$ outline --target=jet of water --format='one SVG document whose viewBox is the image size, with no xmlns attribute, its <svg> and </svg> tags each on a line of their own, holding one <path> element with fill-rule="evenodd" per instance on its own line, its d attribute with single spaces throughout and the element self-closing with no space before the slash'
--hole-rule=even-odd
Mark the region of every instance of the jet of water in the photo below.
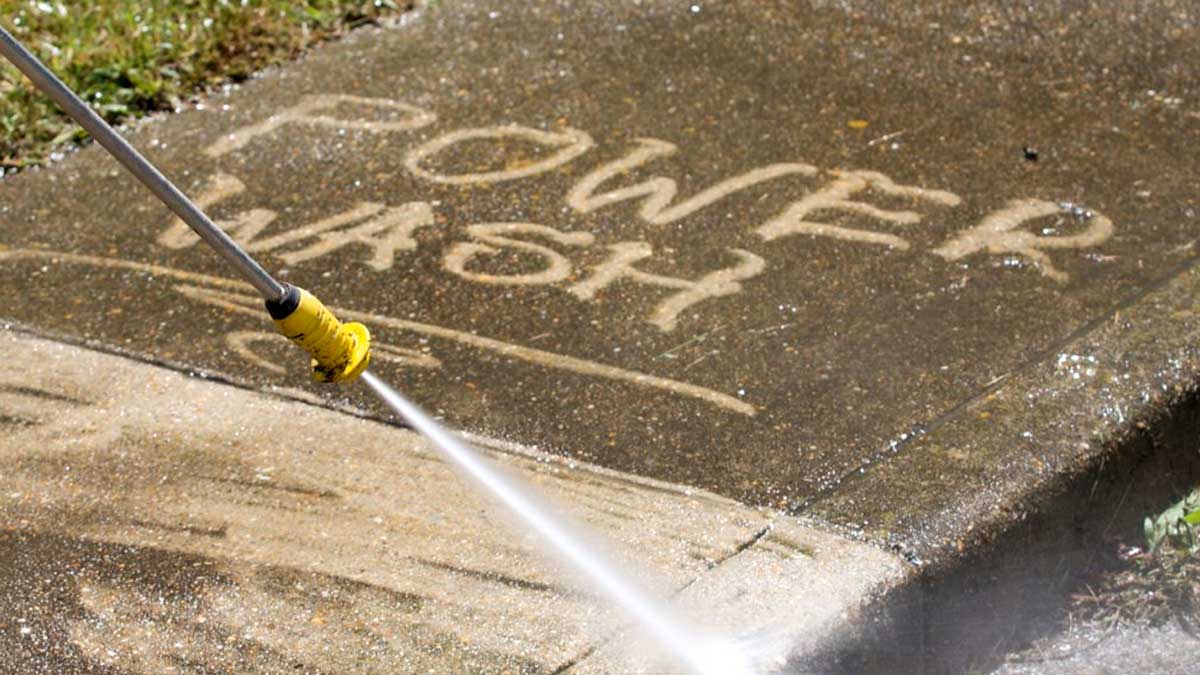
<svg viewBox="0 0 1200 675">
<path fill-rule="evenodd" d="M 580 536 L 541 507 L 528 488 L 499 473 L 484 457 L 436 422 L 426 413 L 370 372 L 364 372 L 361 377 L 375 393 L 417 431 L 426 437 L 450 460 L 473 479 L 484 491 L 514 514 L 522 523 L 531 529 L 564 561 L 593 583 L 656 643 L 692 675 L 754 675 L 747 659 L 731 644 L 712 639 L 686 626 L 670 614 L 664 606 L 634 584 L 600 553 L 588 546 Z"/>
</svg>

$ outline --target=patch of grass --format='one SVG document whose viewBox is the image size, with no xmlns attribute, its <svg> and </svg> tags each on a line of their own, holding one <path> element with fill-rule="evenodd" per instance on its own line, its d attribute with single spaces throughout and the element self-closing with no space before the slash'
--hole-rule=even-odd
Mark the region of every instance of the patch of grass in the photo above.
<svg viewBox="0 0 1200 675">
<path fill-rule="evenodd" d="M 243 79 L 265 66 L 288 59 L 309 46 L 352 28 L 412 8 L 411 0 L 89 0 L 85 3 L 65 0 L 0 0 L 0 22 L 112 124 L 159 110 L 171 109 L 205 87 Z M 0 60 L 0 167 L 15 168 L 44 163 L 50 155 L 80 141 L 84 134 L 51 102 L 40 94 L 6 60 Z"/>
</svg>

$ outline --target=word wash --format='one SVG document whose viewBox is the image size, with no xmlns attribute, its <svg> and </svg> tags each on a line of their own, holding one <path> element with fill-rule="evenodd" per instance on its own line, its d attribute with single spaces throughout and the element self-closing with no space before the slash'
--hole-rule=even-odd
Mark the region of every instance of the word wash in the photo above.
<svg viewBox="0 0 1200 675">
<path fill-rule="evenodd" d="M 659 174 L 629 185 L 614 186 L 624 174 L 676 153 L 677 145 L 656 138 L 639 138 L 623 157 L 599 165 L 581 177 L 564 195 L 567 208 L 584 215 L 623 202 L 638 200 L 637 217 L 651 227 L 677 222 L 730 195 L 761 184 L 792 177 L 818 181 L 816 187 L 752 230 L 764 243 L 800 235 L 908 250 L 912 244 L 896 232 L 920 223 L 925 215 L 912 210 L 887 210 L 867 201 L 873 195 L 891 196 L 934 211 L 960 206 L 962 199 L 951 192 L 899 184 L 883 173 L 863 170 L 822 170 L 803 162 L 773 163 L 720 181 L 691 196 L 680 198 L 676 180 Z M 591 232 L 567 231 L 531 222 L 494 222 L 465 225 L 466 241 L 451 242 L 443 252 L 442 267 L 446 272 L 471 282 L 495 285 L 563 285 L 566 292 L 582 301 L 595 301 L 602 290 L 618 282 L 632 282 L 671 291 L 644 318 L 664 332 L 673 330 L 684 311 L 707 300 L 740 293 L 743 282 L 765 273 L 769 262 L 754 251 L 736 248 L 725 251 L 726 265 L 690 280 L 648 272 L 638 266 L 656 253 L 646 241 L 604 242 L 605 259 L 578 272 L 566 251 L 599 245 Z M 299 264 L 350 246 L 369 252 L 362 262 L 376 272 L 390 270 L 397 254 L 417 249 L 416 230 L 437 226 L 433 206 L 423 200 L 397 205 L 364 201 L 340 213 L 270 235 L 266 232 L 280 214 L 258 207 L 220 219 L 219 224 L 251 253 L 271 253 L 287 264 Z M 509 125 L 450 130 L 408 151 L 402 164 L 415 177 L 432 183 L 465 186 L 526 179 L 557 170 L 587 154 L 596 144 L 587 132 L 567 127 L 552 131 Z M 954 234 L 928 253 L 953 262 L 979 253 L 1022 256 L 1035 264 L 1042 274 L 1062 284 L 1069 277 L 1051 263 L 1049 251 L 1098 246 L 1113 236 L 1113 223 L 1100 213 L 1037 199 L 1014 199 L 970 228 Z M 256 138 L 290 125 L 381 133 L 400 133 L 428 127 L 438 121 L 435 113 L 398 101 L 343 95 L 304 96 L 299 103 L 260 122 L 232 131 L 204 150 L 214 159 L 243 149 Z M 485 172 L 447 173 L 429 168 L 432 159 L 461 143 L 478 142 L 531 142 L 547 152 L 537 160 L 511 162 L 507 168 Z M 504 248 L 541 260 L 535 271 L 512 274 L 479 272 L 479 259 L 499 254 Z M 196 199 L 206 209 L 247 189 L 238 177 L 217 172 Z M 1066 210 L 1083 225 L 1077 234 L 1046 236 L 1023 228 L 1032 221 L 1061 214 Z M 159 243 L 175 250 L 193 245 L 198 239 L 177 219 L 158 238 Z M 866 229 L 822 222 L 821 213 L 839 212 L 878 222 L 884 229 Z M 333 117 L 335 110 L 351 105 L 393 117 L 387 121 Z"/>
</svg>

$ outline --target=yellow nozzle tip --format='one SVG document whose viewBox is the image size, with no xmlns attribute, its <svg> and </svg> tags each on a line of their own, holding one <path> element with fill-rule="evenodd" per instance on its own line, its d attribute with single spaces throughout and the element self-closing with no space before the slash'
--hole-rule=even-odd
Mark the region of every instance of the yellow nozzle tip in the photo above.
<svg viewBox="0 0 1200 675">
<path fill-rule="evenodd" d="M 341 382 L 353 380 L 365 370 L 369 362 L 370 336 L 366 327 L 360 323 L 342 323 L 313 295 L 302 289 L 294 289 L 299 291 L 300 299 L 290 314 L 275 320 L 279 332 L 309 353 L 312 358 L 313 379 L 320 382 Z"/>
<path fill-rule="evenodd" d="M 344 365 L 340 365 L 340 359 L 330 367 L 323 367 L 315 358 L 311 361 L 313 369 L 313 380 L 320 382 L 344 382 L 351 381 L 363 373 L 369 364 L 370 356 L 370 337 L 369 332 L 365 325 L 355 322 L 341 324 L 341 331 L 353 337 L 353 345 L 348 351 Z"/>
</svg>

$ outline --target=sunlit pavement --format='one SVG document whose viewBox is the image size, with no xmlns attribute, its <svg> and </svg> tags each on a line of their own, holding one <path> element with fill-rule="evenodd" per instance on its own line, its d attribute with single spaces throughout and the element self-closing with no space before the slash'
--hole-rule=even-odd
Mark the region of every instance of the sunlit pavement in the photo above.
<svg viewBox="0 0 1200 675">
<path fill-rule="evenodd" d="M 1170 486 L 1195 480 L 1200 457 L 1168 439 L 1187 433 L 1200 327 L 1194 307 L 1197 210 L 1196 18 L 1188 8 L 1153 7 L 1136 16 L 1115 6 L 957 9 L 748 2 L 586 2 L 572 5 L 442 2 L 386 29 L 367 29 L 183 112 L 141 125 L 130 137 L 269 267 L 370 327 L 378 342 L 374 370 L 457 429 L 524 448 L 640 486 L 582 504 L 585 521 L 606 513 L 627 532 L 654 527 L 667 541 L 720 531 L 696 514 L 736 524 L 700 555 L 649 540 L 631 548 L 674 589 L 709 574 L 729 580 L 688 586 L 719 623 L 743 610 L 713 589 L 775 588 L 750 614 L 791 668 L 963 669 L 980 655 L 974 644 L 1023 644 L 1022 617 L 1052 606 L 1062 581 L 1087 565 L 1097 530 L 1130 532 Z M 95 662 L 155 673 L 164 662 L 225 664 L 233 652 L 345 671 L 390 670 L 382 653 L 410 639 L 428 647 L 429 669 L 619 669 L 620 649 L 568 592 L 544 636 L 489 603 L 490 572 L 526 581 L 535 547 L 494 524 L 400 526 L 376 549 L 357 536 L 372 518 L 433 518 L 451 479 L 416 490 L 410 435 L 372 422 L 389 416 L 363 388 L 329 389 L 306 383 L 303 359 L 275 337 L 255 297 L 105 155 L 92 147 L 50 168 L 0 182 L 0 317 L 23 331 L 7 343 L 19 355 L 30 336 L 87 344 L 134 360 L 41 343 L 37 360 L 12 356 L 0 417 L 15 467 L 0 498 L 5 530 L 26 571 L 53 564 L 61 576 L 40 596 L 31 576 L 13 575 L 12 617 L 33 606 L 63 607 L 40 626 L 6 620 L 0 630 L 19 663 L 85 669 Z M 379 467 L 355 469 L 356 448 L 332 442 L 266 447 L 267 430 L 244 440 L 234 418 L 260 405 L 259 425 L 301 408 L 352 435 L 369 428 Z M 187 633 L 192 655 L 104 653 L 96 617 L 111 616 L 131 644 L 152 645 L 204 605 L 230 613 Z M 82 427 L 43 426 L 53 401 L 25 391 L 40 377 L 61 387 L 94 386 L 80 401 L 112 400 L 111 412 Z M 785 554 L 765 571 L 755 567 L 767 522 L 787 523 L 844 555 Z M 430 624 L 392 594 L 426 594 L 398 578 L 420 568 L 460 613 Z M 412 562 L 429 537 L 480 543 L 484 563 Z M 215 566 L 214 577 L 170 576 L 171 589 L 142 584 L 146 555 L 162 566 Z M 314 480 L 315 494 L 265 489 L 282 458 Z M 333 593 L 341 616 L 317 612 L 307 590 L 359 583 Z M 138 395 L 141 381 L 162 377 L 189 394 Z M 816 627 L 837 616 L 838 634 L 792 630 L 808 607 Z M 344 506 L 345 493 L 384 493 L 372 508 Z M 181 598 L 144 626 L 154 594 Z M 135 360 L 237 384 L 197 383 Z M 657 512 L 639 501 L 662 493 L 684 500 Z M 302 501 L 247 514 L 263 495 Z M 320 534 L 355 540 L 323 558 Z M 190 397 L 239 400 L 206 414 Z M 165 456 L 126 425 L 134 425 L 174 449 Z M 171 419 L 155 410 L 167 402 L 194 412 Z M 366 606 L 390 629 L 359 625 Z M 689 490 L 720 506 L 684 507 Z M 111 365 L 72 376 L 77 362 Z M 565 502 L 594 498 L 568 489 Z"/>
</svg>

